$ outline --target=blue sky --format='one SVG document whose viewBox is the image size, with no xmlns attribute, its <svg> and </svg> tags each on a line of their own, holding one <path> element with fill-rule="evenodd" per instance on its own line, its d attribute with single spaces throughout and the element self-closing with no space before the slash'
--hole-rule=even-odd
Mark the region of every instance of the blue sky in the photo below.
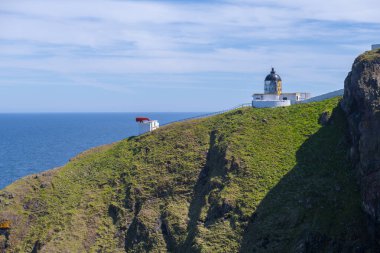
<svg viewBox="0 0 380 253">
<path fill-rule="evenodd" d="M 370 49 L 371 44 L 380 43 L 380 7 L 375 0 L 333 0 L 323 3 L 315 1 L 288 0 L 272 1 L 241 0 L 209 1 L 133 1 L 109 0 L 2 0 L 0 6 L 0 112 L 97 112 L 217 111 L 250 101 L 252 92 L 262 92 L 264 78 L 273 65 L 283 79 L 284 91 L 307 91 L 315 95 L 342 88 L 344 79 L 355 57 L 362 52 Z"/>
</svg>

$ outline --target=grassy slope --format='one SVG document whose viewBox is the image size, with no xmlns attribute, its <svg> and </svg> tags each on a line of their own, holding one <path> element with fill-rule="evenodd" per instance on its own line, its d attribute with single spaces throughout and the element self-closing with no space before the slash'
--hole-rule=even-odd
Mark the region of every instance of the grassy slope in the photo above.
<svg viewBox="0 0 380 253">
<path fill-rule="evenodd" d="M 43 252 L 98 252 L 185 251 L 222 252 L 277 251 L 281 250 L 299 251 L 331 249 L 339 251 L 361 247 L 366 239 L 363 216 L 360 209 L 359 194 L 349 165 L 346 161 L 346 145 L 344 141 L 345 121 L 339 109 L 334 110 L 332 124 L 322 127 L 318 124 L 319 115 L 325 111 L 332 113 L 338 102 L 336 98 L 321 102 L 274 109 L 258 109 L 246 108 L 210 118 L 169 125 L 152 133 L 122 141 L 115 144 L 87 152 L 59 169 L 28 177 L 9 186 L 5 191 L 14 193 L 14 199 L 0 193 L 0 218 L 12 219 L 13 227 L 7 240 L 1 235 L 0 243 L 8 244 L 11 250 L 17 252 L 30 252 L 34 249 L 39 249 Z"/>
</svg>

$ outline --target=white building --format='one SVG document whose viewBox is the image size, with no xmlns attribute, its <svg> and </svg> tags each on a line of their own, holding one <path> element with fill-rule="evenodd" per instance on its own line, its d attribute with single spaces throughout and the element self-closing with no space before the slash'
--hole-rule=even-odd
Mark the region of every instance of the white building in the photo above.
<svg viewBox="0 0 380 253">
<path fill-rule="evenodd" d="M 264 83 L 264 93 L 257 93 L 253 94 L 252 107 L 261 108 L 269 107 L 273 107 L 290 106 L 290 105 L 310 98 L 311 97 L 310 93 L 301 92 L 287 93 L 282 93 L 282 82 L 281 78 L 274 70 L 272 67 L 272 71 L 266 77 Z"/>
<path fill-rule="evenodd" d="M 141 117 L 137 117 L 136 120 L 137 124 L 138 122 L 139 134 L 147 133 L 145 132 L 150 132 L 159 128 L 159 122 L 156 120 L 150 120 L 149 118 Z"/>
</svg>

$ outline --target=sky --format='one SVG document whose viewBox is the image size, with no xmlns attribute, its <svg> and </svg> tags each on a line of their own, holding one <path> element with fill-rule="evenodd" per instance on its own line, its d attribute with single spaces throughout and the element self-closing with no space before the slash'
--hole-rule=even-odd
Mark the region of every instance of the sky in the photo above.
<svg viewBox="0 0 380 253">
<path fill-rule="evenodd" d="M 323 1 L 286 0 L 272 1 L 241 0 L 177 1 L 77 0 L 1 0 L 0 5 L 0 113 L 28 112 L 209 112 L 222 110 L 244 103 L 250 103 L 252 93 L 263 91 L 264 78 L 273 66 L 283 81 L 284 92 L 304 91 L 317 95 L 343 88 L 343 82 L 356 56 L 370 48 L 372 44 L 380 43 L 380 5 L 375 0 L 337 0 Z"/>
</svg>

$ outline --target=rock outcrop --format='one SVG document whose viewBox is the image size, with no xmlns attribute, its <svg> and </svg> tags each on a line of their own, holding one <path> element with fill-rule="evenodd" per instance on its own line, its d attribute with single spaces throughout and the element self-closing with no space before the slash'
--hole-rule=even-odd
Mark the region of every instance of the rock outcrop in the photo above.
<svg viewBox="0 0 380 253">
<path fill-rule="evenodd" d="M 380 50 L 373 50 L 360 55 L 353 64 L 352 70 L 348 75 L 345 81 L 345 89 L 342 107 L 347 116 L 349 127 L 349 137 L 351 144 L 350 157 L 357 170 L 362 196 L 362 203 L 364 211 L 368 214 L 369 220 L 369 229 L 377 245 L 380 245 Z"/>
</svg>

